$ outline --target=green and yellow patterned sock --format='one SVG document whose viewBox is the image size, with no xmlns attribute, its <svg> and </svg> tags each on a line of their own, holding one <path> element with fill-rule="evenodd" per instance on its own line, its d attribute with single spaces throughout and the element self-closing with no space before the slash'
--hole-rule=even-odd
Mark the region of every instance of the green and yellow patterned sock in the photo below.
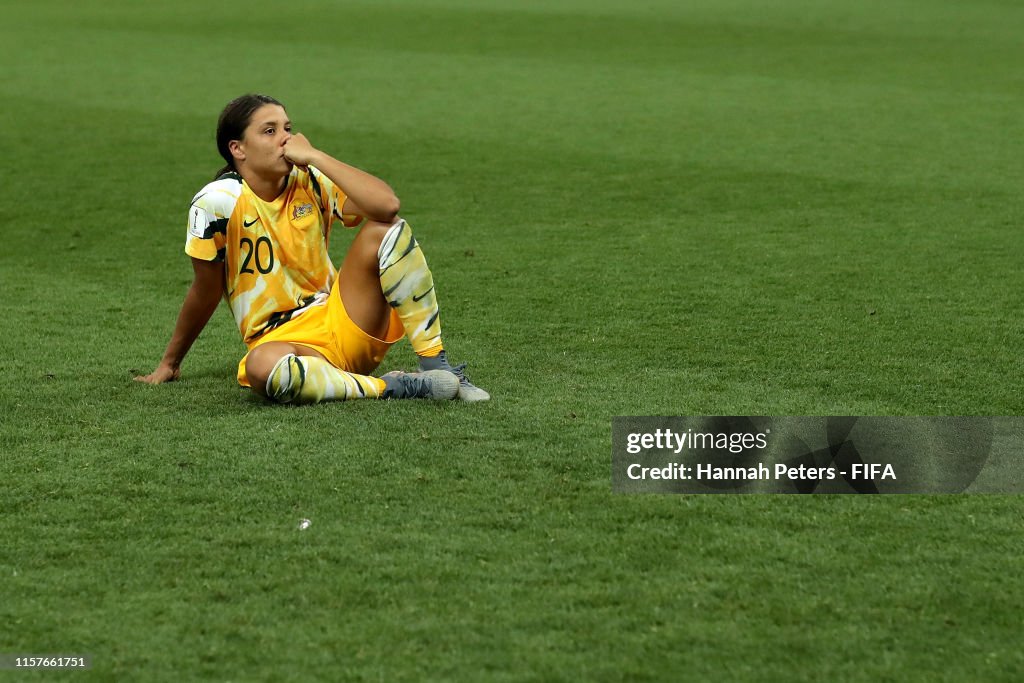
<svg viewBox="0 0 1024 683">
<path fill-rule="evenodd" d="M 364 398 L 378 398 L 385 388 L 385 382 L 377 378 L 345 372 L 336 368 L 325 360 L 314 356 L 300 356 L 288 354 L 279 360 L 269 375 L 266 386 L 266 396 L 275 402 L 284 403 L 305 404 L 323 401 L 346 400 Z"/>
<path fill-rule="evenodd" d="M 402 219 L 388 230 L 378 251 L 381 284 L 383 292 L 390 305 L 398 312 L 407 336 L 415 352 L 421 356 L 435 356 L 442 348 L 439 314 L 432 276 L 422 252 L 407 223 Z"/>
</svg>

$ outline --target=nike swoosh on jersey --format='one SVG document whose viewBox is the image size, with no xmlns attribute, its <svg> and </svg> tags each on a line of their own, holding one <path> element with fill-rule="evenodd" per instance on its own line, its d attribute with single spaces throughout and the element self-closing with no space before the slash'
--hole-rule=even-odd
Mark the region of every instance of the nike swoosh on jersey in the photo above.
<svg viewBox="0 0 1024 683">
<path fill-rule="evenodd" d="M 418 302 L 428 295 L 434 288 L 432 287 L 427 290 L 427 291 L 420 295 L 419 296 L 413 295 L 412 299 L 414 302 Z"/>
<path fill-rule="evenodd" d="M 258 216 L 257 218 L 252 220 L 253 221 L 247 221 L 243 220 L 243 226 L 247 228 L 259 221 L 259 220 Z"/>
</svg>

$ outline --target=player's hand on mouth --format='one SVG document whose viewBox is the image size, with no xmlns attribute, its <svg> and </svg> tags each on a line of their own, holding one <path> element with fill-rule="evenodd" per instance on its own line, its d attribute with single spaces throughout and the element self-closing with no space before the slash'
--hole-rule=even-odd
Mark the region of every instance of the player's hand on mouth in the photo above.
<svg viewBox="0 0 1024 683">
<path fill-rule="evenodd" d="M 288 161 L 301 167 L 305 167 L 315 163 L 314 161 L 318 152 L 303 134 L 297 133 L 288 138 L 283 145 L 283 157 Z"/>
</svg>

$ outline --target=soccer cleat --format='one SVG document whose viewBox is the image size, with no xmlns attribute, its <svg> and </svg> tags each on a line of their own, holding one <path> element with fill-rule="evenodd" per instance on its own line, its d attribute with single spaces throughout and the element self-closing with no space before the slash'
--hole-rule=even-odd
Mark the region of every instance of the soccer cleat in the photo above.
<svg viewBox="0 0 1024 683">
<path fill-rule="evenodd" d="M 386 386 L 380 398 L 393 399 L 400 399 L 423 398 L 435 400 L 452 400 L 459 394 L 460 387 L 459 380 L 454 373 L 444 370 L 436 369 L 417 373 L 409 373 L 397 371 L 389 372 L 381 377 Z"/>
<path fill-rule="evenodd" d="M 441 351 L 436 357 L 420 357 L 420 370 L 440 368 L 451 372 L 459 379 L 458 399 L 469 402 L 486 401 L 490 399 L 489 393 L 471 383 L 465 375 L 466 363 L 453 367 L 449 365 L 445 351 Z"/>
<path fill-rule="evenodd" d="M 458 399 L 469 402 L 486 401 L 490 399 L 489 393 L 482 389 L 470 383 L 465 374 L 466 363 L 463 363 L 459 365 L 451 368 L 451 372 L 459 379 Z"/>
</svg>

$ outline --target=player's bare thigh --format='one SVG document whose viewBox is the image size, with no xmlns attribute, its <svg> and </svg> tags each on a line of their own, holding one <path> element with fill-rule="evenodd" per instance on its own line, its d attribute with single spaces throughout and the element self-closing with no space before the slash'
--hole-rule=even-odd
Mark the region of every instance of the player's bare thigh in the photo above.
<svg viewBox="0 0 1024 683">
<path fill-rule="evenodd" d="M 250 351 L 246 357 L 245 364 L 246 376 L 252 389 L 262 396 L 266 396 L 266 384 L 270 374 L 279 360 L 286 355 L 293 354 L 300 356 L 312 356 L 327 360 L 323 355 L 311 348 L 298 344 L 280 341 L 272 341 L 257 346 Z"/>
<path fill-rule="evenodd" d="M 379 339 L 384 337 L 388 331 L 391 309 L 381 289 L 378 252 L 384 237 L 393 224 L 370 221 L 366 221 L 355 237 L 340 267 L 338 277 L 338 289 L 348 317 L 364 332 Z"/>
</svg>

